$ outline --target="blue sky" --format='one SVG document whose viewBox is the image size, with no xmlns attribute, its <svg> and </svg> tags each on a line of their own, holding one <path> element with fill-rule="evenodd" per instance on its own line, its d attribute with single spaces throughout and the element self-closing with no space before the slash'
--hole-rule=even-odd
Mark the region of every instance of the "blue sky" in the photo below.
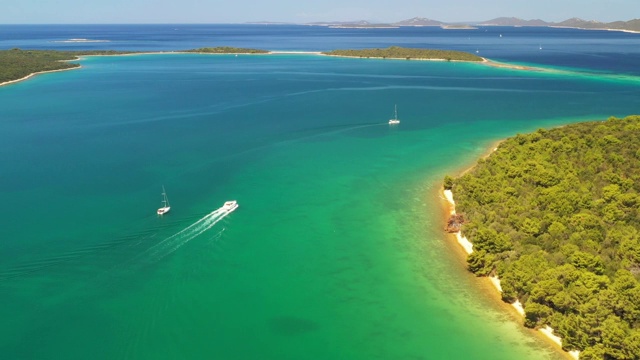
<svg viewBox="0 0 640 360">
<path fill-rule="evenodd" d="M 67 23 L 237 23 L 253 21 L 272 21 L 295 22 L 367 20 L 381 22 L 393 22 L 415 17 L 424 17 L 447 22 L 487 20 L 503 16 L 511 16 L 527 19 L 539 18 L 548 21 L 560 21 L 573 17 L 600 21 L 629 20 L 640 17 L 640 0 L 438 0 L 325 0 L 312 2 L 300 0 L 84 0 L 2 0 L 0 15 L 0 24 Z"/>
</svg>

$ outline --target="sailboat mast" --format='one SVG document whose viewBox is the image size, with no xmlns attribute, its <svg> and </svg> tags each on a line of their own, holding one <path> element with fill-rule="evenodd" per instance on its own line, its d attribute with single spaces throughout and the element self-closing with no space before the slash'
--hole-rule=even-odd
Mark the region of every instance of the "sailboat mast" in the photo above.
<svg viewBox="0 0 640 360">
<path fill-rule="evenodd" d="M 164 186 L 162 186 L 162 190 L 163 190 L 162 194 L 163 198 L 162 203 L 163 201 L 163 207 L 167 207 L 168 205 L 168 200 Z"/>
</svg>

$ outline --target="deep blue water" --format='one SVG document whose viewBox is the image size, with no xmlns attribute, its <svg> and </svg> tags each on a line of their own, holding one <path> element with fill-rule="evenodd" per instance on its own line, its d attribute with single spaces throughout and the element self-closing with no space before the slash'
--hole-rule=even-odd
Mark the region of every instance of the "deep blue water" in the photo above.
<svg viewBox="0 0 640 360">
<path fill-rule="evenodd" d="M 439 27 L 406 27 L 391 29 L 339 29 L 317 26 L 287 25 L 221 25 L 165 24 L 161 25 L 0 25 L 0 49 L 14 48 L 82 50 L 89 49 L 104 49 L 146 51 L 158 51 L 181 50 L 203 47 L 224 46 L 247 47 L 271 50 L 323 51 L 341 48 L 360 48 L 383 47 L 395 45 L 410 47 L 448 49 L 472 52 L 494 60 L 586 69 L 599 71 L 640 75 L 640 34 L 609 31 L 538 27 L 482 27 L 470 30 L 446 30 Z M 65 43 L 61 41 L 77 38 L 109 42 L 81 43 Z"/>
<path fill-rule="evenodd" d="M 396 45 L 439 47 L 475 51 L 494 60 L 538 65 L 554 71 L 526 71 L 463 63 L 334 58 L 308 54 L 238 55 L 165 54 L 85 58 L 81 69 L 41 75 L 0 89 L 0 272 L 0 354 L 9 359 L 404 359 L 558 359 L 560 355 L 510 317 L 465 268 L 456 243 L 442 232 L 443 209 L 438 191 L 442 177 L 472 164 L 494 141 L 521 132 L 586 120 L 598 120 L 640 112 L 637 34 L 538 28 L 485 28 L 473 31 L 426 28 L 360 30 L 296 26 L 222 25 L 43 25 L 39 26 L 0 26 L 0 48 L 174 50 L 223 45 L 283 50 L 315 50 Z M 172 212 L 160 218 L 155 213 L 163 184 L 171 200 Z M 224 201 L 237 199 L 241 207 L 230 215 L 216 211 Z M 396 103 L 402 123 L 394 128 L 386 124 Z M 80 38 L 109 42 L 87 43 L 56 42 Z"/>
</svg>

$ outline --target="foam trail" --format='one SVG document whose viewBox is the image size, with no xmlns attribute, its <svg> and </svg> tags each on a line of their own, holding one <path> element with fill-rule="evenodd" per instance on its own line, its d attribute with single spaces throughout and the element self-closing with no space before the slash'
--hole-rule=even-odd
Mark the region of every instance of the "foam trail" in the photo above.
<svg viewBox="0 0 640 360">
<path fill-rule="evenodd" d="M 26 264 L 19 264 L 7 269 L 0 268 L 0 282 L 35 274 L 65 264 L 69 264 L 87 256 L 106 256 L 102 252 L 113 248 L 119 252 L 118 247 L 124 244 L 136 247 L 145 243 L 150 239 L 156 236 L 156 231 L 147 230 L 139 233 L 121 237 L 107 243 L 94 245 L 60 254 L 47 258 L 34 260 Z M 144 260 L 155 262 L 174 252 L 189 241 L 210 229 L 231 212 L 221 208 L 206 215 L 180 231 L 164 239 L 124 262 L 144 262 Z M 113 270 L 124 264 L 113 265 Z M 214 236 L 219 236 L 223 230 Z"/>
<path fill-rule="evenodd" d="M 189 226 L 175 234 L 170 236 L 147 250 L 144 254 L 148 254 L 148 259 L 154 262 L 158 261 L 175 251 L 191 240 L 210 229 L 230 213 L 227 209 L 220 208 L 206 215 L 205 216 Z"/>
</svg>

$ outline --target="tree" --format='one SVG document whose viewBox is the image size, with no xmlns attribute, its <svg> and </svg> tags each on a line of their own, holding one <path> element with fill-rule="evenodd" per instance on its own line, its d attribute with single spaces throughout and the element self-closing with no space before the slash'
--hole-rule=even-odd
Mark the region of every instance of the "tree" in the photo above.
<svg viewBox="0 0 640 360">
<path fill-rule="evenodd" d="M 640 357 L 640 283 L 640 212 L 640 116 L 630 116 L 624 119 L 612 118 L 607 121 L 573 124 L 559 128 L 518 135 L 501 143 L 500 147 L 463 176 L 454 180 L 457 210 L 466 216 L 463 231 L 476 250 L 468 259 L 469 269 L 480 276 L 497 273 L 501 279 L 503 301 L 512 302 L 518 299 L 526 306 L 525 326 L 536 327 L 545 324 L 552 326 L 563 339 L 563 348 L 581 350 L 583 358 L 602 359 L 632 359 Z"/>
<path fill-rule="evenodd" d="M 454 182 L 454 179 L 448 175 L 447 174 L 444 178 L 444 182 L 443 185 L 445 190 L 451 190 L 453 186 Z"/>
<path fill-rule="evenodd" d="M 614 316 L 613 316 L 606 319 L 602 324 L 601 330 L 602 336 L 602 343 L 604 347 L 605 358 L 618 359 L 632 359 L 640 354 L 629 354 L 627 350 L 624 348 L 624 344 L 629 332 L 629 325 L 620 319 Z"/>
<path fill-rule="evenodd" d="M 534 302 L 527 302 L 525 309 L 525 318 L 524 325 L 530 328 L 534 328 L 545 325 L 548 317 L 553 314 L 553 310 L 547 306 Z"/>
</svg>

